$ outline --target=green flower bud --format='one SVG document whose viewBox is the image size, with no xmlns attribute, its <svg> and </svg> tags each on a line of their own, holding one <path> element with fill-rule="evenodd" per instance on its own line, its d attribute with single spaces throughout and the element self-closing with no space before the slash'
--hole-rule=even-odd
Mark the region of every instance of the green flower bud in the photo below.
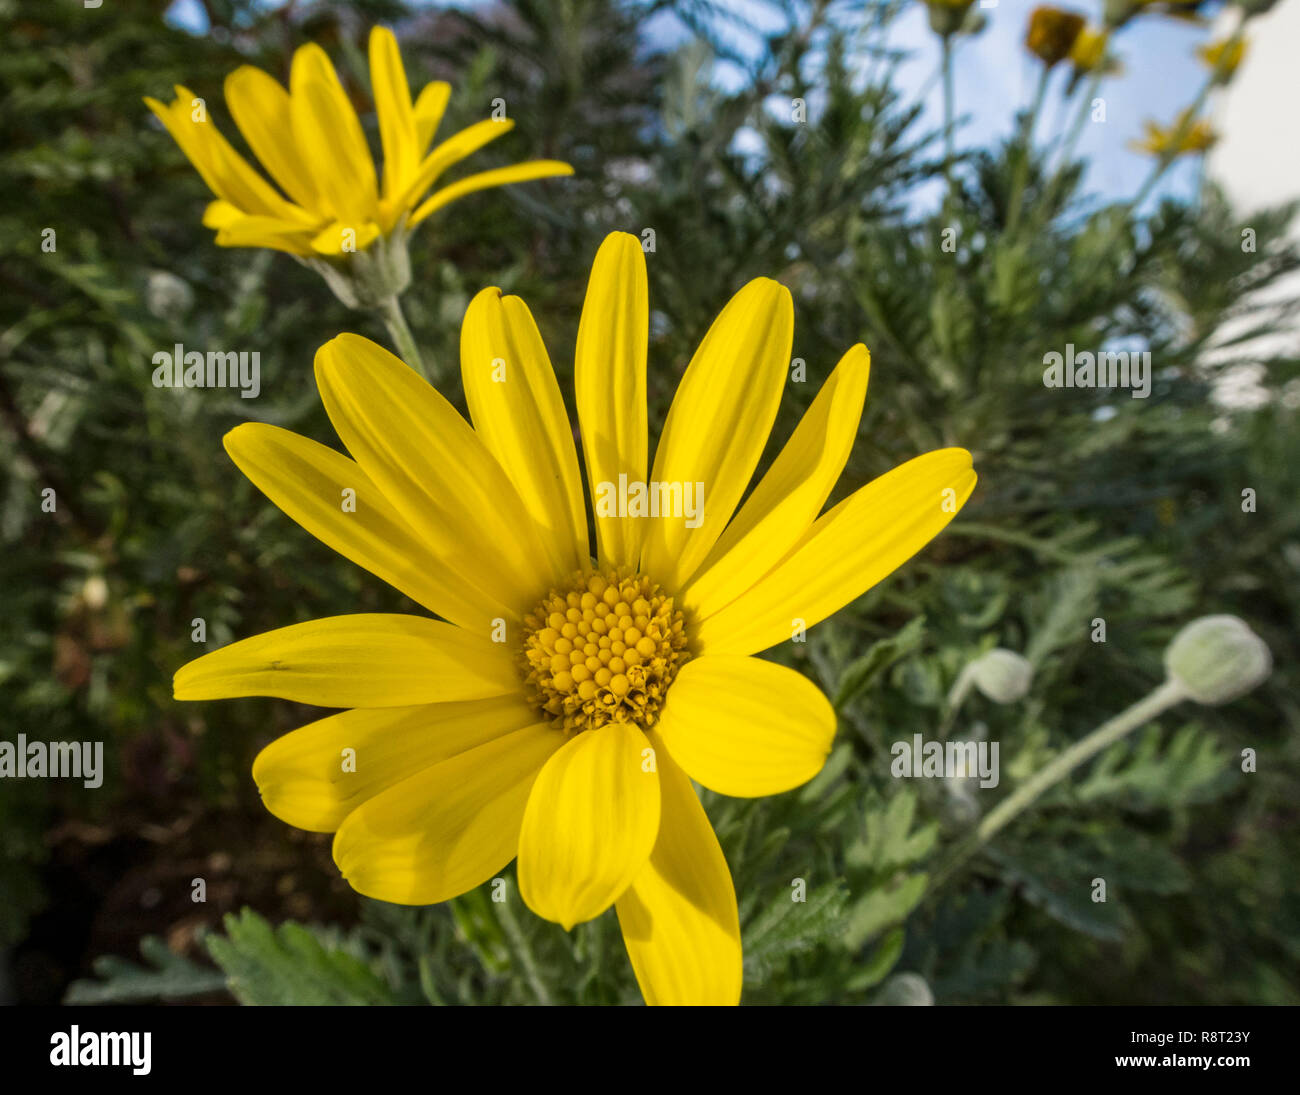
<svg viewBox="0 0 1300 1095">
<path fill-rule="evenodd" d="M 1111 28 L 1116 28 L 1124 25 L 1140 10 L 1141 4 L 1138 0 L 1104 0 L 1103 9 L 1105 25 Z"/>
<path fill-rule="evenodd" d="M 1237 6 L 1241 8 L 1244 13 L 1251 16 L 1256 15 L 1265 14 L 1271 10 L 1277 2 L 1277 0 L 1236 0 Z"/>
<path fill-rule="evenodd" d="M 925 979 L 916 973 L 906 972 L 891 976 L 882 987 L 875 1003 L 882 1006 L 931 1006 L 935 1003 L 933 993 Z"/>
<path fill-rule="evenodd" d="M 1018 701 L 1026 695 L 1032 683 L 1034 672 L 1032 664 L 1021 655 L 1003 648 L 995 648 L 985 653 L 968 667 L 970 676 L 977 688 L 988 698 L 999 704 L 1008 704 Z"/>
<path fill-rule="evenodd" d="M 299 259 L 302 263 L 320 274 L 340 301 L 353 309 L 375 309 L 387 300 L 401 295 L 410 284 L 411 270 L 404 226 L 400 224 L 390 235 L 379 237 L 364 250 L 330 257 L 318 256 Z"/>
<path fill-rule="evenodd" d="M 188 312 L 194 301 L 194 292 L 187 282 L 169 272 L 161 270 L 153 270 L 148 277 L 146 292 L 146 306 L 150 313 L 156 317 L 166 319 Z"/>
<path fill-rule="evenodd" d="M 944 37 L 963 32 L 969 33 L 973 28 L 965 24 L 975 0 L 926 0 L 930 25 L 933 32 Z"/>
<path fill-rule="evenodd" d="M 1250 691 L 1270 674 L 1272 661 L 1268 646 L 1240 618 L 1229 615 L 1214 615 L 1200 618 L 1184 626 L 1172 640 L 1164 655 L 1168 677 L 1183 689 L 1189 698 L 1201 704 L 1216 705 L 1228 702 Z"/>
</svg>

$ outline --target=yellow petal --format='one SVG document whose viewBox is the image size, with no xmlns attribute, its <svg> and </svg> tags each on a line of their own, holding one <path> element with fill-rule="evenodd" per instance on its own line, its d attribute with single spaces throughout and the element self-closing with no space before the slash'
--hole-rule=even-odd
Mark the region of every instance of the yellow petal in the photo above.
<svg viewBox="0 0 1300 1095">
<path fill-rule="evenodd" d="M 736 897 L 727 863 L 708 819 L 688 778 L 651 733 L 659 769 L 662 804 L 659 834 L 647 864 L 617 902 L 616 909 L 625 944 L 643 996 L 649 1005 L 733 1005 L 739 1002 L 742 984 L 742 954 Z"/>
<path fill-rule="evenodd" d="M 359 120 L 327 55 L 319 46 L 309 43 L 295 51 L 291 72 L 291 116 L 295 143 L 326 208 L 340 221 L 357 226 L 376 217 L 378 196 L 374 164 Z"/>
<path fill-rule="evenodd" d="M 220 199 L 209 202 L 205 210 L 202 222 L 205 227 L 219 229 L 237 222 L 245 218 L 245 214 L 232 204 Z"/>
<path fill-rule="evenodd" d="M 319 619 L 284 627 L 228 645 L 188 663 L 174 674 L 174 697 L 179 700 L 223 699 L 244 696 L 272 696 L 325 707 L 393 707 L 515 694 L 520 684 L 510 658 L 502 646 L 452 625 L 420 617 L 395 614 L 356 614 Z"/>
<path fill-rule="evenodd" d="M 170 106 L 150 98 L 144 101 L 160 120 L 214 194 L 249 215 L 310 223 L 310 215 L 280 196 L 225 139 L 212 121 L 203 100 L 181 84 L 175 87 L 177 98 Z"/>
<path fill-rule="evenodd" d="M 313 254 L 311 244 L 312 232 L 295 228 L 285 221 L 266 217 L 241 217 L 219 227 L 215 240 L 219 246 L 245 248 L 250 247 L 265 248 L 301 256 Z"/>
<path fill-rule="evenodd" d="M 856 437 L 868 380 L 870 354 L 860 343 L 846 353 L 774 463 L 716 544 L 700 570 L 682 593 L 681 604 L 699 618 L 715 613 L 754 585 L 802 536 L 816 518 L 844 468 Z"/>
<path fill-rule="evenodd" d="M 968 498 L 977 481 L 968 451 L 949 447 L 913 459 L 867 484 L 821 517 L 777 566 L 752 588 L 723 609 L 697 623 L 694 636 L 699 649 L 706 654 L 754 654 L 791 638 L 797 628 L 811 627 L 866 591 L 911 558 L 945 527 Z"/>
<path fill-rule="evenodd" d="M 574 368 L 576 401 L 591 495 L 594 504 L 604 483 L 617 485 L 622 474 L 631 482 L 642 482 L 646 479 L 647 449 L 646 364 L 648 335 L 648 286 L 644 253 L 637 237 L 619 232 L 605 237 L 593 264 L 578 331 Z M 600 565 L 610 567 L 636 567 L 640 554 L 644 523 L 641 519 L 596 510 L 595 524 Z"/>
<path fill-rule="evenodd" d="M 414 108 L 417 130 L 417 142 L 420 157 L 426 151 L 439 125 L 447 107 L 451 91 L 450 84 L 442 81 L 435 81 L 426 85 L 417 96 Z"/>
<path fill-rule="evenodd" d="M 564 738 L 548 724 L 530 726 L 486 743 L 408 777 L 355 809 L 340 826 L 333 845 L 334 860 L 351 886 L 366 896 L 398 904 L 421 905 L 449 900 L 496 876 L 515 856 L 525 804 L 537 774 Z"/>
<path fill-rule="evenodd" d="M 585 507 L 573 433 L 550 359 L 528 307 L 517 297 L 502 298 L 499 288 L 488 288 L 479 293 L 470 304 L 462 324 L 461 362 L 464 390 L 475 430 L 512 480 L 545 542 L 558 571 L 576 570 L 589 564 Z"/>
<path fill-rule="evenodd" d="M 793 669 L 756 658 L 726 655 L 704 656 L 685 663 L 670 687 L 657 728 L 667 749 L 691 778 L 714 791 L 731 796 L 754 797 L 782 792 L 801 785 L 821 771 L 836 729 L 836 717 L 829 701 L 815 684 Z"/>
<path fill-rule="evenodd" d="M 384 159 L 383 172 L 383 195 L 389 199 L 399 193 L 414 170 L 423 148 L 418 145 L 418 131 L 408 83 L 397 42 L 390 29 L 377 26 L 372 29 L 369 41 L 370 75 L 378 119 Z"/>
<path fill-rule="evenodd" d="M 319 540 L 437 614 L 478 635 L 489 634 L 494 618 L 514 619 L 514 612 L 489 598 L 448 568 L 413 531 L 376 485 L 355 462 L 332 449 L 278 427 L 259 423 L 245 423 L 228 432 L 222 442 L 234 463 L 277 507 Z"/>
<path fill-rule="evenodd" d="M 775 416 L 790 359 L 793 333 L 793 307 L 789 291 L 770 279 L 754 279 L 734 296 L 709 330 L 683 376 L 669 411 L 656 453 L 651 481 L 694 491 L 697 507 L 702 494 L 702 513 L 667 515 L 643 519 L 647 526 L 641 568 L 667 589 L 680 589 L 705 560 L 744 493 L 763 450 Z"/>
<path fill-rule="evenodd" d="M 639 874 L 655 843 L 660 814 L 659 781 L 649 744 L 640 730 L 627 724 L 613 723 L 573 737 L 546 763 L 530 794 L 519 837 L 518 878 L 521 896 L 536 914 L 570 927 L 593 918 L 610 906 Z"/>
<path fill-rule="evenodd" d="M 412 775 L 497 738 L 535 724 L 537 712 L 518 695 L 497 698 L 394 708 L 361 708 L 333 715 L 292 731 L 263 748 L 253 763 L 253 776 L 267 810 L 286 823 L 313 832 L 334 832 L 353 809 Z"/>
<path fill-rule="evenodd" d="M 316 187 L 297 150 L 293 133 L 289 94 L 276 79 L 256 67 L 244 65 L 226 77 L 224 86 L 226 102 L 237 125 L 254 153 L 272 176 L 294 201 L 307 208 L 313 208 L 319 202 Z"/>
<path fill-rule="evenodd" d="M 298 221 L 272 217 L 243 215 L 229 216 L 228 209 L 235 208 L 227 203 L 214 203 L 220 207 L 212 213 L 210 219 L 218 222 L 207 226 L 217 228 L 219 233 L 226 236 L 232 241 L 252 238 L 272 237 L 288 245 L 311 238 L 312 231 Z M 230 245 L 244 245 L 233 241 Z"/>
<path fill-rule="evenodd" d="M 403 209 L 413 208 L 429 188 L 443 172 L 492 141 L 510 132 L 514 124 L 511 119 L 488 119 L 479 122 L 459 132 L 434 148 L 421 163 L 396 201 Z"/>
<path fill-rule="evenodd" d="M 531 609 L 561 576 L 551 565 L 540 538 L 512 482 L 472 428 L 440 394 L 393 355 L 367 339 L 345 333 L 323 346 L 316 356 L 316 379 L 327 413 L 348 450 L 415 531 L 458 574 L 466 576 L 475 587 L 521 614 Z"/>
<path fill-rule="evenodd" d="M 319 254 L 332 255 L 363 251 L 380 235 L 380 226 L 372 221 L 345 224 L 334 220 L 311 239 L 312 250 Z"/>
<path fill-rule="evenodd" d="M 418 224 L 438 209 L 466 195 L 480 190 L 548 177 L 573 175 L 573 168 L 564 162 L 539 159 L 471 175 L 437 191 L 419 206 L 407 221 L 410 226 Z"/>
</svg>

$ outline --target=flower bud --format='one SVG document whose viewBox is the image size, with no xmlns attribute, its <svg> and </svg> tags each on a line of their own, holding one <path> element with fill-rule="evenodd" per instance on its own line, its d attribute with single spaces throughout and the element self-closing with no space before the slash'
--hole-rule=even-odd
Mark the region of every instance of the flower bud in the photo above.
<svg viewBox="0 0 1300 1095">
<path fill-rule="evenodd" d="M 1199 618 L 1183 627 L 1168 646 L 1164 658 L 1168 677 L 1182 687 L 1189 698 L 1201 704 L 1216 705 L 1228 702 L 1250 691 L 1270 674 L 1272 660 L 1268 646 L 1240 618 L 1229 615 L 1216 615 Z"/>
<path fill-rule="evenodd" d="M 988 698 L 999 704 L 1008 704 L 1018 701 L 1026 695 L 1032 683 L 1034 672 L 1032 664 L 1021 655 L 1003 648 L 996 648 L 987 652 L 969 665 L 970 676 L 977 688 Z"/>
<path fill-rule="evenodd" d="M 1142 6 L 1142 0 L 1103 0 L 1103 21 L 1107 27 L 1114 29 L 1124 26 L 1139 12 Z"/>
<path fill-rule="evenodd" d="M 1247 43 L 1241 36 L 1236 36 L 1198 47 L 1197 55 L 1213 74 L 1216 84 L 1222 85 L 1229 82 L 1245 56 Z"/>
<path fill-rule="evenodd" d="M 386 237 L 381 236 L 363 250 L 343 253 L 337 256 L 310 256 L 298 260 L 320 274 L 336 297 L 348 307 L 356 309 L 374 309 L 393 297 L 400 296 L 410 284 L 411 272 L 406 231 L 400 226 Z"/>
<path fill-rule="evenodd" d="M 933 991 L 923 977 L 913 972 L 905 972 L 891 976 L 882 987 L 875 1003 L 884 1006 L 932 1006 L 934 1001 Z"/>
<path fill-rule="evenodd" d="M 169 272 L 161 270 L 154 270 L 149 273 L 146 291 L 146 307 L 151 314 L 158 318 L 167 319 L 189 311 L 194 301 L 194 292 L 187 282 Z"/>
<path fill-rule="evenodd" d="M 1076 39 L 1085 27 L 1085 19 L 1075 13 L 1048 6 L 1040 6 L 1032 11 L 1025 41 L 1026 48 L 1050 67 L 1068 57 Z"/>
<path fill-rule="evenodd" d="M 1077 36 L 1070 50 L 1069 59 L 1077 73 L 1091 73 L 1105 62 L 1109 36 L 1109 31 L 1085 27 Z"/>
<path fill-rule="evenodd" d="M 933 32 L 944 37 L 959 33 L 967 29 L 966 22 L 975 0 L 926 0 L 929 22 Z"/>
</svg>

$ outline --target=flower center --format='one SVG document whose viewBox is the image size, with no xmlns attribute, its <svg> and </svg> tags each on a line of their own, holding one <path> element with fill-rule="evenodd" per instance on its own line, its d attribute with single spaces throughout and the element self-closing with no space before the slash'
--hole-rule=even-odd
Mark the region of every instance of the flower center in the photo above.
<svg viewBox="0 0 1300 1095">
<path fill-rule="evenodd" d="M 576 573 L 567 589 L 555 589 L 524 619 L 528 631 L 522 653 L 526 684 L 533 700 L 567 735 L 593 729 L 612 722 L 630 723 L 645 730 L 656 722 L 667 690 L 681 665 L 689 658 L 682 614 L 650 578 L 639 573 L 626 576 L 607 571 Z"/>
</svg>

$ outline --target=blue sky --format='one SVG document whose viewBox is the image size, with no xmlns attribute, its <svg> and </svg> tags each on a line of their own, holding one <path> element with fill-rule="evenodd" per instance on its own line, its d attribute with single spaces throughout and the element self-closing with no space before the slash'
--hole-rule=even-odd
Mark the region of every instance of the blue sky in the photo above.
<svg viewBox="0 0 1300 1095">
<path fill-rule="evenodd" d="M 1123 73 L 1109 78 L 1101 93 L 1106 100 L 1106 122 L 1086 125 L 1078 150 L 1089 158 L 1088 188 L 1103 200 L 1131 197 L 1147 174 L 1150 161 L 1128 150 L 1126 143 L 1140 133 L 1142 120 L 1149 116 L 1166 123 L 1195 98 L 1205 74 L 1192 55 L 1195 45 L 1207 39 L 1210 31 L 1164 17 L 1148 16 L 1131 22 L 1112 46 L 1123 62 Z M 982 0 L 989 24 L 981 35 L 963 40 L 956 54 L 955 81 L 957 111 L 965 116 L 958 147 L 984 144 L 1009 132 L 1016 109 L 1030 103 L 1038 77 L 1040 63 L 1022 48 L 1025 25 L 1036 0 Z M 897 75 L 901 89 L 912 96 L 927 90 L 925 122 L 938 126 L 942 116 L 941 88 L 933 78 L 938 61 L 938 42 L 930 31 L 923 4 L 917 1 L 893 24 L 889 44 L 910 54 Z M 781 27 L 780 16 L 759 0 L 722 0 L 723 4 L 770 30 Z M 170 21 L 200 34 L 206 27 L 199 0 L 177 0 L 169 12 Z M 1057 112 L 1061 97 L 1050 95 L 1037 133 L 1045 139 L 1065 128 L 1067 114 Z M 1168 176 L 1162 188 L 1186 193 L 1195 183 L 1197 168 L 1190 160 Z M 664 45 L 686 38 L 685 28 L 671 19 L 658 20 L 651 32 Z M 735 49 L 750 54 L 760 45 L 722 22 L 718 29 Z M 1098 21 L 1102 0 L 1079 0 L 1061 5 Z M 734 82 L 736 74 L 721 66 L 716 77 L 723 84 Z M 459 4 L 429 0 L 431 6 L 483 6 L 479 0 Z"/>
<path fill-rule="evenodd" d="M 1124 72 L 1106 79 L 1100 94 L 1106 101 L 1106 122 L 1086 124 L 1077 149 L 1089 162 L 1087 186 L 1106 199 L 1131 197 L 1149 172 L 1150 160 L 1127 149 L 1127 142 L 1139 135 L 1144 117 L 1168 123 L 1197 96 L 1206 74 L 1193 55 L 1194 46 L 1208 37 L 1208 30 L 1163 17 L 1148 16 L 1134 21 L 1115 38 L 1112 48 L 1121 60 Z M 966 111 L 970 119 L 961 132 L 960 143 L 979 145 L 1010 132 L 1015 110 L 1031 103 L 1042 67 L 1023 47 L 1023 37 L 1029 13 L 1036 4 L 1026 0 L 998 0 L 996 7 L 985 9 L 989 24 L 980 36 L 963 41 L 955 60 L 955 96 L 959 112 Z M 937 50 L 923 10 L 918 3 L 894 25 L 893 43 L 916 51 L 916 59 L 899 73 L 903 88 L 918 92 L 930 78 L 937 60 Z M 1073 117 L 1073 100 L 1067 112 L 1060 110 L 1065 65 L 1059 67 L 1036 133 L 1043 139 L 1061 133 Z M 1195 177 L 1195 167 L 1189 160 L 1184 169 L 1168 177 L 1167 187 L 1187 190 Z M 1098 23 L 1101 12 L 1101 0 L 1063 4 Z M 941 90 L 936 86 L 927 99 L 927 117 L 937 125 L 942 116 Z"/>
</svg>

